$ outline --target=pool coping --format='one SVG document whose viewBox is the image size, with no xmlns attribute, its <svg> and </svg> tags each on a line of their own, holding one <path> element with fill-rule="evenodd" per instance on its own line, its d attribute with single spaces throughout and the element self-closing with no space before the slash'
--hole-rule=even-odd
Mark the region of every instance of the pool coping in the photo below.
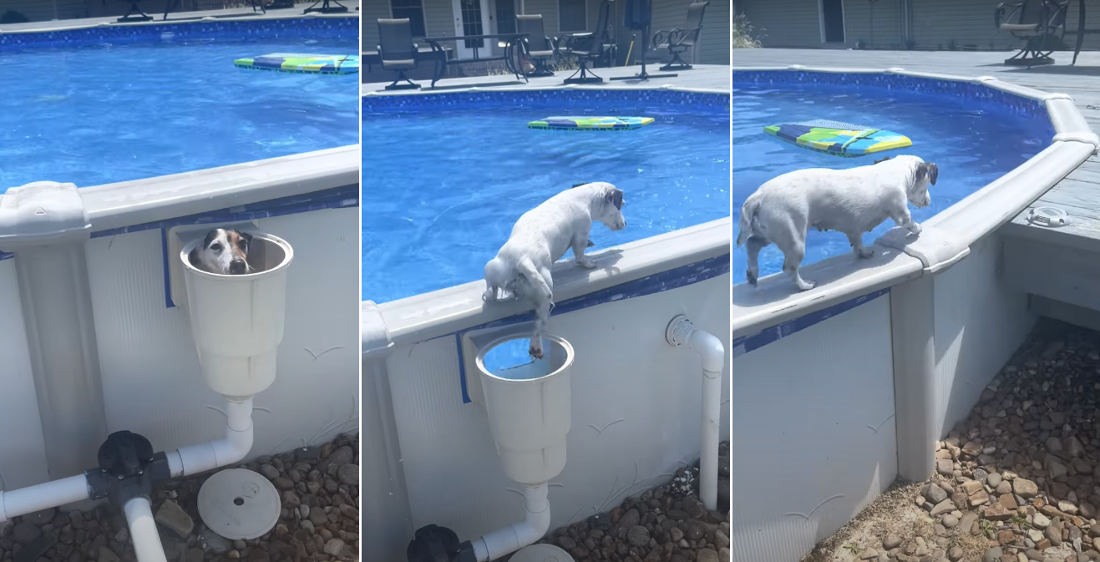
<svg viewBox="0 0 1100 562">
<path fill-rule="evenodd" d="M 630 242 L 611 248 L 587 254 L 598 266 L 594 269 L 579 268 L 571 259 L 555 262 L 553 270 L 555 302 L 561 303 L 662 272 L 699 263 L 729 255 L 732 227 L 731 216 Z M 495 303 L 483 302 L 484 280 L 475 280 L 461 284 L 379 304 L 369 300 L 361 302 L 360 326 L 363 355 L 368 356 L 383 354 L 395 346 L 415 343 L 453 334 L 465 329 L 520 315 L 531 315 L 531 305 L 523 300 Z M 727 257 L 724 272 L 728 272 L 729 261 Z"/>
<path fill-rule="evenodd" d="M 907 71 L 899 67 L 879 68 L 853 68 L 789 65 L 731 67 L 731 73 L 741 71 L 789 71 L 861 74 L 893 74 L 917 78 L 978 84 L 1043 103 L 1055 132 L 1050 145 L 1022 164 L 925 221 L 919 238 L 908 240 L 904 229 L 895 227 L 875 241 L 876 256 L 861 263 L 854 263 L 850 254 L 832 257 L 802 268 L 806 276 L 820 282 L 813 290 L 796 292 L 786 274 L 778 273 L 760 279 L 758 289 L 743 282 L 733 286 L 731 297 L 731 330 L 733 338 L 750 336 L 776 325 L 846 301 L 855 296 L 886 288 L 917 277 L 939 273 L 965 258 L 969 253 L 971 245 L 1006 223 L 1100 148 L 1100 138 L 1091 129 L 1069 95 L 1062 93 L 1051 93 L 1006 82 L 991 76 L 968 77 L 948 74 Z"/>
<path fill-rule="evenodd" d="M 494 86 L 479 86 L 459 87 L 443 89 L 423 89 L 399 93 L 395 91 L 381 91 L 377 90 L 365 91 L 366 85 L 360 85 L 360 97 L 385 97 L 406 95 L 417 96 L 443 95 L 457 93 L 486 92 L 527 92 L 569 90 L 649 91 L 671 91 L 693 93 L 723 95 L 729 96 L 731 91 L 715 88 L 695 88 L 665 84 L 655 87 L 643 85 L 623 85 L 612 88 L 601 88 L 596 85 L 570 84 L 564 84 L 556 86 L 510 87 Z"/>
</svg>

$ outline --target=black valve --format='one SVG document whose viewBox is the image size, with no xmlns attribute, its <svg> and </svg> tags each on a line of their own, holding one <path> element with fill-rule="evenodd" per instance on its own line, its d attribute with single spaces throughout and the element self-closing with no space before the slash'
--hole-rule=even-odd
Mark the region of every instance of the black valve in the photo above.
<svg viewBox="0 0 1100 562">
<path fill-rule="evenodd" d="M 91 469 L 85 472 L 91 491 L 91 498 L 99 498 L 108 497 L 113 504 L 120 508 L 130 499 L 137 497 L 150 498 L 153 485 L 169 479 L 171 475 L 166 456 L 163 452 L 155 453 L 149 440 L 143 436 L 129 431 L 119 431 L 109 435 L 99 448 L 97 456 L 99 467 Z"/>
<path fill-rule="evenodd" d="M 457 534 L 448 528 L 430 524 L 417 530 L 413 539 L 407 547 L 407 554 L 408 562 L 477 562 L 470 541 L 459 543 Z"/>
</svg>

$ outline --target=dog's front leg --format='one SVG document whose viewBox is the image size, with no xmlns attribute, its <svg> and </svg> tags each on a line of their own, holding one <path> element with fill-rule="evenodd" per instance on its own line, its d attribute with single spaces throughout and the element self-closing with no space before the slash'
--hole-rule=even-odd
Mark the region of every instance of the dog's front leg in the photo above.
<svg viewBox="0 0 1100 562">
<path fill-rule="evenodd" d="M 571 243 L 571 247 L 574 254 L 576 263 L 581 267 L 587 269 L 592 269 L 596 267 L 596 263 L 585 255 L 585 251 L 589 244 L 587 233 L 582 235 L 575 236 Z"/>
<path fill-rule="evenodd" d="M 873 250 L 869 248 L 864 248 L 862 242 L 862 234 L 858 232 L 846 233 L 851 246 L 857 258 L 870 258 L 873 254 Z"/>
<path fill-rule="evenodd" d="M 910 213 L 907 207 L 903 206 L 899 212 L 892 217 L 896 224 L 909 230 L 912 234 L 919 235 L 921 232 L 921 228 L 919 224 L 912 220 Z"/>
</svg>

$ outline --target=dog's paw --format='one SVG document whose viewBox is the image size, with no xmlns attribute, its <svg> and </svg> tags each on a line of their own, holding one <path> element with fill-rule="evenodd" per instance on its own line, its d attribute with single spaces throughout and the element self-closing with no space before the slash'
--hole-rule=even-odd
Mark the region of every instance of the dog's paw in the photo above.
<svg viewBox="0 0 1100 562">
<path fill-rule="evenodd" d="M 583 268 L 588 269 L 593 269 L 597 267 L 597 264 L 593 260 L 586 258 L 578 258 L 576 261 L 577 265 Z"/>
<path fill-rule="evenodd" d="M 750 285 L 757 286 L 758 282 L 757 274 L 752 271 L 746 271 L 746 277 L 747 281 Z"/>
<path fill-rule="evenodd" d="M 534 342 L 537 340 L 533 340 L 529 348 L 529 354 L 532 358 L 537 359 L 543 359 L 543 351 L 540 345 L 536 345 Z"/>
<path fill-rule="evenodd" d="M 795 281 L 797 286 L 801 291 L 805 291 L 813 289 L 816 285 L 816 283 L 811 281 L 807 281 L 803 279 L 799 279 Z"/>
<path fill-rule="evenodd" d="M 872 257 L 874 253 L 873 249 L 864 247 L 859 249 L 855 252 L 858 258 L 862 258 L 864 259 Z"/>
<path fill-rule="evenodd" d="M 922 231 L 921 226 L 917 223 L 913 222 L 907 227 L 910 232 L 915 235 L 919 235 Z"/>
</svg>

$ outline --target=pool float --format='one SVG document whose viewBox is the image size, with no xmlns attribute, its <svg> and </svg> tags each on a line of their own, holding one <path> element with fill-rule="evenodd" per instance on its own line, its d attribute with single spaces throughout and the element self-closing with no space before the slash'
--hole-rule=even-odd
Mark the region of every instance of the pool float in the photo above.
<svg viewBox="0 0 1100 562">
<path fill-rule="evenodd" d="M 538 129 L 573 130 L 624 130 L 640 128 L 653 122 L 655 118 L 645 117 L 616 117 L 600 116 L 596 117 L 584 116 L 551 116 L 540 120 L 532 121 L 527 124 L 529 128 Z"/>
<path fill-rule="evenodd" d="M 912 141 L 907 137 L 895 132 L 839 122 L 823 120 L 817 120 L 799 123 L 775 125 L 764 127 L 764 132 L 806 148 L 839 156 L 854 157 L 912 145 Z"/>
<path fill-rule="evenodd" d="M 332 74 L 347 74 L 359 72 L 360 57 L 356 55 L 293 54 L 289 53 L 273 53 L 251 58 L 242 58 L 234 60 L 234 65 L 241 68 L 283 71 L 290 72 Z"/>
</svg>

